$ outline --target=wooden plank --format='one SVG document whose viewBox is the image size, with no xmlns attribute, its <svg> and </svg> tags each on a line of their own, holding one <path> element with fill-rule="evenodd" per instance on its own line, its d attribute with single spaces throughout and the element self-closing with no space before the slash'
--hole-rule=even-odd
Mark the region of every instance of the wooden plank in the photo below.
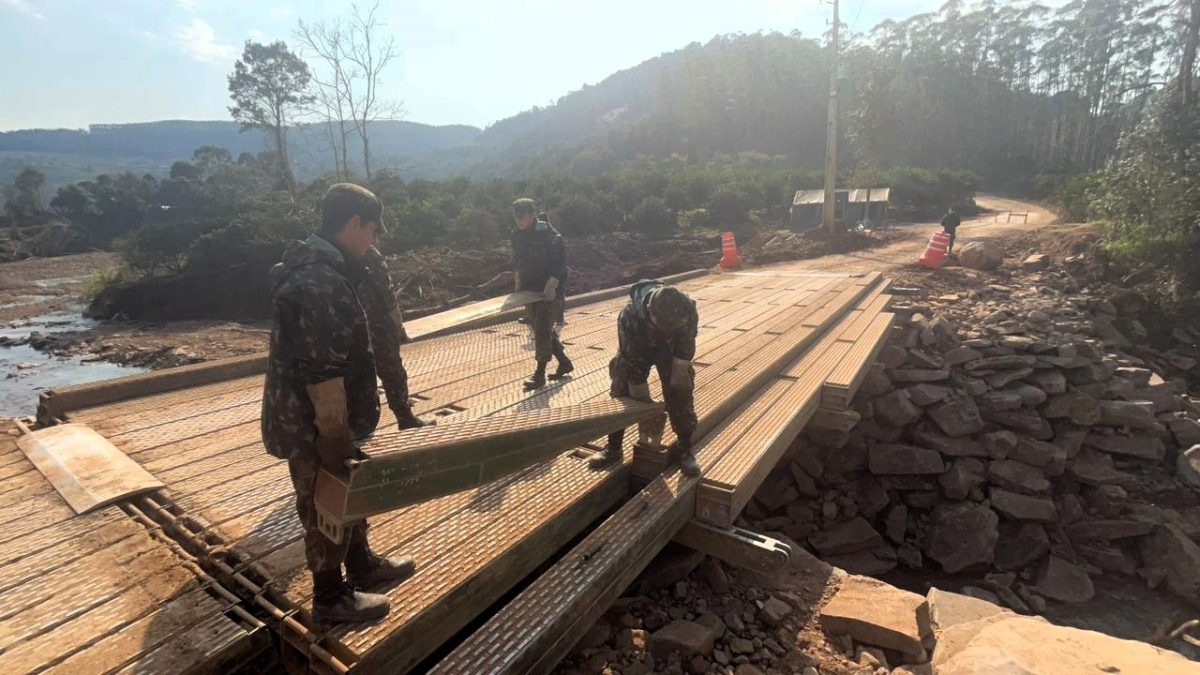
<svg viewBox="0 0 1200 675">
<path fill-rule="evenodd" d="M 622 398 L 603 400 L 588 404 L 479 419 L 459 424 L 434 426 L 377 435 L 364 449 L 369 456 L 344 472 L 322 468 L 318 475 L 315 498 L 322 532 L 335 541 L 342 541 L 345 524 L 411 504 L 476 487 L 563 452 L 608 432 L 661 415 L 663 405 Z"/>
<path fill-rule="evenodd" d="M 886 343 L 893 323 L 894 315 L 887 312 L 875 315 L 870 324 L 853 344 L 843 359 L 831 373 L 822 388 L 821 406 L 835 410 L 844 410 L 849 406 L 869 367 Z"/>
<path fill-rule="evenodd" d="M 659 476 L 602 523 L 435 666 L 431 673 L 439 675 L 457 675 L 461 673 L 549 673 L 598 617 L 622 593 L 691 515 L 689 498 L 695 494 L 696 479 L 684 479 L 676 471 L 668 476 Z"/>
<path fill-rule="evenodd" d="M 160 481 L 123 453 L 102 436 L 84 424 L 72 423 L 36 430 L 18 439 L 18 445 L 30 460 L 77 514 L 82 514 L 132 496 L 164 487 Z"/>
<path fill-rule="evenodd" d="M 266 354 L 257 354 L 184 366 L 117 378 L 99 382 L 54 389 L 42 394 L 39 402 L 38 419 L 42 424 L 49 424 L 55 418 L 62 418 L 70 411 L 152 394 L 262 373 L 266 370 Z"/>
</svg>

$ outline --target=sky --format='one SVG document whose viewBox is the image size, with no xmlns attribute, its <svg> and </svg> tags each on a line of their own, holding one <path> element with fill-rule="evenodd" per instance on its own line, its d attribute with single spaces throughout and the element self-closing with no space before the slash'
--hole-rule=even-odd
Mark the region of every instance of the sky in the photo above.
<svg viewBox="0 0 1200 675">
<path fill-rule="evenodd" d="M 564 95 L 655 56 L 719 34 L 798 30 L 806 36 L 818 36 L 827 30 L 832 4 L 813 0 L 380 0 L 379 11 L 387 33 L 395 37 L 399 57 L 382 76 L 382 96 L 403 103 L 404 119 L 431 124 L 469 124 L 482 127 L 535 106 L 548 105 Z M 150 121 L 166 119 L 229 120 L 226 79 L 246 40 L 265 42 L 282 39 L 294 47 L 297 21 L 318 22 L 349 14 L 351 2 L 305 0 L 0 0 L 0 130 L 31 128 L 85 128 L 90 124 Z M 945 0 L 844 0 L 841 7 L 843 23 L 863 32 L 885 18 L 901 18 L 936 9 Z"/>
</svg>

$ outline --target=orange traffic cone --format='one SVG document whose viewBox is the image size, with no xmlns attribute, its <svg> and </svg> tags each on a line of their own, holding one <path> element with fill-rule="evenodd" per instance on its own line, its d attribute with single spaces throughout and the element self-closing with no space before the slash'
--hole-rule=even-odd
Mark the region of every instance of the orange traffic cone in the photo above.
<svg viewBox="0 0 1200 675">
<path fill-rule="evenodd" d="M 920 263 L 924 266 L 930 269 L 940 269 L 944 264 L 950 239 L 948 234 L 944 232 L 937 232 L 932 235 L 925 251 L 920 258 Z"/>
<path fill-rule="evenodd" d="M 722 234 L 722 257 L 719 264 L 722 269 L 733 269 L 740 268 L 743 262 L 738 252 L 735 236 L 733 232 L 726 232 Z"/>
</svg>

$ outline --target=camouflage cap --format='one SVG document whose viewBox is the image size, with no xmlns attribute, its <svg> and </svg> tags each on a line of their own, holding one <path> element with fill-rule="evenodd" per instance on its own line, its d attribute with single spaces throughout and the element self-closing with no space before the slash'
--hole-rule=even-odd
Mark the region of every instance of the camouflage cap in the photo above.
<svg viewBox="0 0 1200 675">
<path fill-rule="evenodd" d="M 321 200 L 320 208 L 322 216 L 322 229 L 339 228 L 356 215 L 366 222 L 378 222 L 381 234 L 388 232 L 383 217 L 383 209 L 381 201 L 373 192 L 359 185 L 351 183 L 337 183 L 330 186 Z"/>
<path fill-rule="evenodd" d="M 536 206 L 535 201 L 531 198 L 523 197 L 515 200 L 512 204 L 512 208 L 514 216 L 518 216 L 536 213 Z"/>
<path fill-rule="evenodd" d="M 695 304 L 687 295 L 672 286 L 664 286 L 652 292 L 648 307 L 649 313 L 654 323 L 662 329 L 673 330 L 684 325 L 691 315 L 695 313 Z"/>
</svg>

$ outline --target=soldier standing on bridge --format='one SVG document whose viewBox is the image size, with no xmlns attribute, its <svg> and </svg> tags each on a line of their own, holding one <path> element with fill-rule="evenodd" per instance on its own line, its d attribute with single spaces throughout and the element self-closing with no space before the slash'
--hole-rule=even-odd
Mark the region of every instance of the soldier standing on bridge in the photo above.
<svg viewBox="0 0 1200 675">
<path fill-rule="evenodd" d="M 423 427 L 427 424 L 413 413 L 409 396 L 408 375 L 404 367 L 400 352 L 403 335 L 402 315 L 393 292 L 391 279 L 384 256 L 372 245 L 363 256 L 365 274 L 357 290 L 366 315 L 376 370 L 382 383 L 388 403 L 396 418 L 399 429 Z"/>
<path fill-rule="evenodd" d="M 656 368 L 661 382 L 668 416 L 678 440 L 670 451 L 684 475 L 697 476 L 701 472 L 692 450 L 692 440 L 698 422 L 694 406 L 694 359 L 698 326 L 698 314 L 695 302 L 678 289 L 655 280 L 638 282 L 630 290 L 630 300 L 618 317 L 619 352 L 609 364 L 611 382 L 610 395 L 614 398 L 625 396 L 644 401 L 652 401 L 648 381 L 651 366 Z M 624 433 L 622 429 L 609 435 L 606 448 L 589 462 L 594 470 L 599 470 L 621 461 Z M 661 418 L 656 422 L 639 425 L 639 444 L 654 447 L 660 446 L 666 421 Z"/>
<path fill-rule="evenodd" d="M 542 293 L 544 299 L 529 305 L 530 319 L 534 333 L 536 366 L 535 373 L 523 383 L 526 390 L 538 389 L 546 384 L 546 367 L 552 356 L 558 360 L 557 370 L 549 379 L 560 379 L 575 370 L 571 360 L 566 356 L 563 344 L 554 330 L 556 300 L 567 273 L 565 249 L 561 235 L 546 221 L 537 219 L 534 200 L 527 198 L 521 198 L 514 201 L 512 206 L 515 226 L 512 232 L 512 244 L 515 266 L 515 290 L 520 291 L 531 291 Z"/>
<path fill-rule="evenodd" d="M 305 555 L 313 580 L 313 621 L 319 624 L 371 621 L 386 615 L 389 605 L 387 596 L 355 590 L 409 577 L 415 565 L 410 558 L 384 558 L 369 550 L 366 521 L 354 525 L 341 545 L 328 540 L 318 529 L 314 495 L 319 466 L 341 466 L 345 460 L 363 456 L 356 444 L 374 432 L 379 419 L 377 380 L 366 317 L 355 289 L 366 274 L 361 258 L 384 231 L 381 203 L 373 193 L 357 185 L 342 183 L 331 186 L 321 202 L 321 229 L 304 241 L 293 242 L 284 253 L 282 262 L 271 269 L 274 318 L 264 390 L 261 424 L 264 444 L 271 455 L 288 460 L 299 517 L 305 531 Z M 348 575 L 343 580 L 343 561 Z"/>
</svg>

